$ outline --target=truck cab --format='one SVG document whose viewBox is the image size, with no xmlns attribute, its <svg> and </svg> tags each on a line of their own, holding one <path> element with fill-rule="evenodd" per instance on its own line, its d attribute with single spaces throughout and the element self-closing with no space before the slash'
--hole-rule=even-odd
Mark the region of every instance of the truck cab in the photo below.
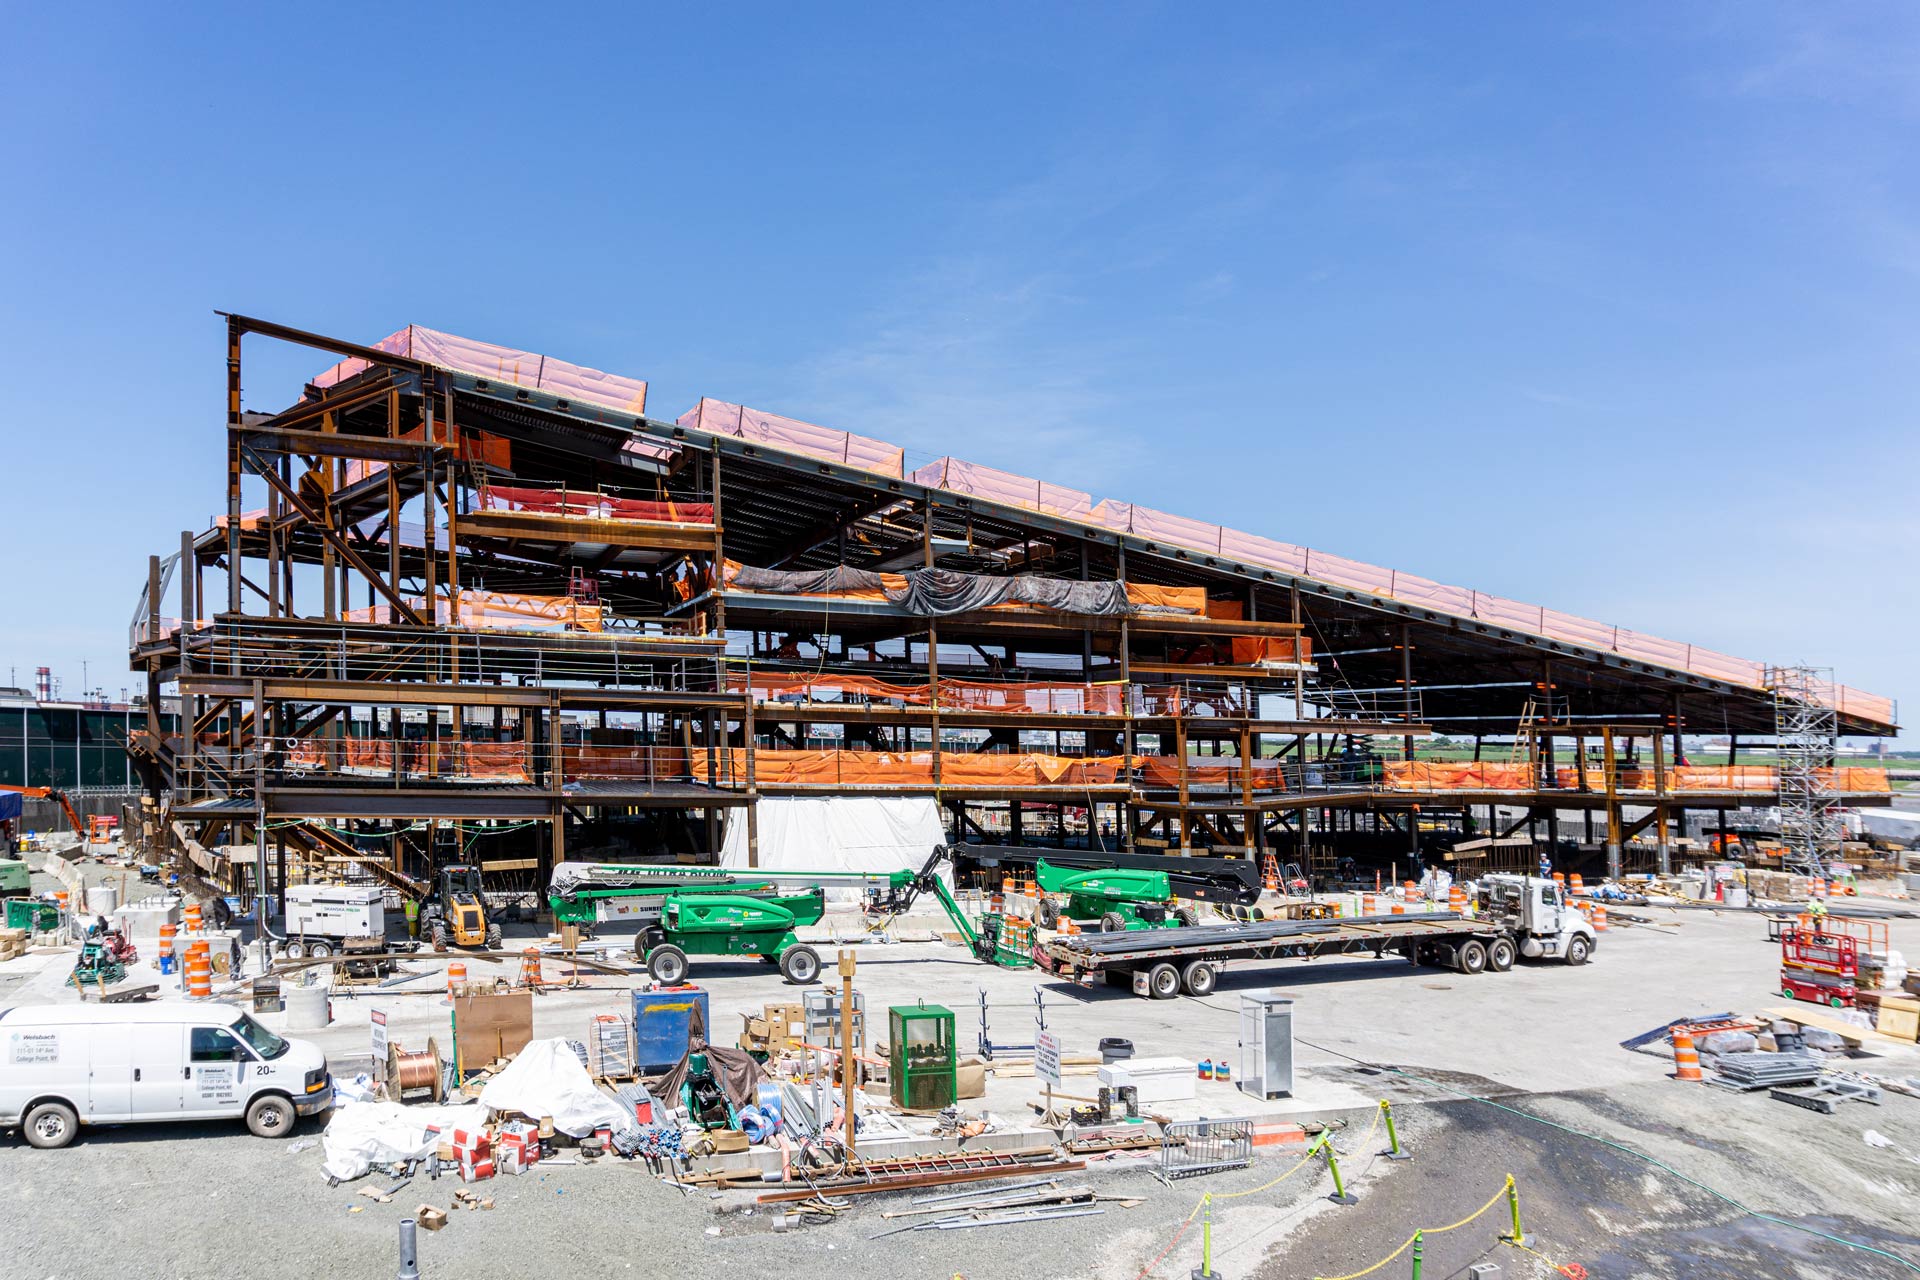
<svg viewBox="0 0 1920 1280">
<path fill-rule="evenodd" d="M 1597 934 L 1583 915 L 1569 903 L 1564 888 L 1552 879 L 1512 874 L 1491 874 L 1479 880 L 1478 916 L 1512 934 L 1523 956 L 1530 958 L 1559 958 L 1574 966 L 1588 962 L 1597 945 Z"/>
</svg>

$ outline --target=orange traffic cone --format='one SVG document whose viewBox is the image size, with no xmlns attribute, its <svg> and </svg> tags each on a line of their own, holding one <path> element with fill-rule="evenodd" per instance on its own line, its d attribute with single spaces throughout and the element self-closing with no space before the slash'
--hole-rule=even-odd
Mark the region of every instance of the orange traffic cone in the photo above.
<svg viewBox="0 0 1920 1280">
<path fill-rule="evenodd" d="M 1690 1029 L 1675 1027 L 1671 1033 L 1674 1053 L 1675 1080 L 1701 1082 L 1704 1078 L 1697 1050 Z"/>
</svg>

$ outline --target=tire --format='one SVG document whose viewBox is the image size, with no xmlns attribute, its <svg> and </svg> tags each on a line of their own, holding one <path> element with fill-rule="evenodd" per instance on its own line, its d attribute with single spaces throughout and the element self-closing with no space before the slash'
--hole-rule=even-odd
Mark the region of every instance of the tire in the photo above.
<svg viewBox="0 0 1920 1280">
<path fill-rule="evenodd" d="M 304 942 L 296 940 L 287 940 L 282 947 L 282 954 L 289 960 L 297 961 L 305 959 L 307 955 L 307 947 Z"/>
<path fill-rule="evenodd" d="M 1512 939 L 1505 937 L 1498 937 L 1489 942 L 1487 950 L 1488 968 L 1495 972 L 1506 972 L 1512 969 L 1517 960 L 1518 950 Z"/>
<path fill-rule="evenodd" d="M 1456 966 L 1459 972 L 1470 975 L 1484 972 L 1487 967 L 1489 958 L 1486 945 L 1476 939 L 1470 939 L 1456 950 Z"/>
<path fill-rule="evenodd" d="M 433 948 L 438 951 L 443 951 L 447 948 L 449 940 L 448 930 L 444 922 L 436 921 L 432 924 L 430 936 Z"/>
<path fill-rule="evenodd" d="M 485 933 L 485 942 L 488 950 L 497 950 L 501 949 L 503 934 L 501 925 L 497 923 L 489 923 Z"/>
<path fill-rule="evenodd" d="M 1782 997 L 1790 1001 L 1798 998 L 1792 989 L 1783 988 L 1780 993 Z"/>
<path fill-rule="evenodd" d="M 1118 912 L 1107 912 L 1101 917 L 1100 931 L 1104 933 L 1119 932 L 1126 931 L 1127 923 L 1124 917 Z"/>
<path fill-rule="evenodd" d="M 1591 955 L 1592 945 L 1589 939 L 1581 935 L 1577 935 L 1569 942 L 1565 960 L 1569 965 L 1577 966 L 1586 964 Z"/>
<path fill-rule="evenodd" d="M 670 987 L 680 985 L 684 982 L 690 967 L 686 953 L 680 948 L 671 944 L 663 944 L 652 951 L 647 960 L 648 971 L 654 980 Z"/>
<path fill-rule="evenodd" d="M 1199 922 L 1198 912 L 1194 908 L 1182 906 L 1172 912 L 1180 927 L 1192 928 L 1198 926 Z"/>
<path fill-rule="evenodd" d="M 291 1101 L 280 1095 L 269 1094 L 258 1097 L 246 1108 L 245 1119 L 248 1130 L 256 1137 L 275 1139 L 284 1138 L 290 1135 L 297 1120 L 297 1115 Z"/>
<path fill-rule="evenodd" d="M 1041 928 L 1053 929 L 1058 927 L 1061 915 L 1060 905 L 1052 899 L 1043 897 L 1039 901 L 1036 910 L 1036 921 Z"/>
<path fill-rule="evenodd" d="M 779 956 L 778 963 L 781 972 L 788 982 L 797 985 L 807 985 L 817 981 L 822 965 L 821 957 L 813 948 L 805 945 L 796 945 L 790 947 Z"/>
<path fill-rule="evenodd" d="M 1153 967 L 1148 974 L 1148 986 L 1151 997 L 1155 999 L 1171 999 L 1179 994 L 1181 987 L 1181 972 L 1170 963 L 1161 963 Z"/>
<path fill-rule="evenodd" d="M 1181 974 L 1181 987 L 1187 995 L 1197 998 L 1204 998 L 1212 994 L 1217 987 L 1218 971 L 1210 964 L 1204 961 L 1194 961 L 1185 966 Z"/>
<path fill-rule="evenodd" d="M 78 1131 L 79 1125 L 77 1115 L 71 1107 L 61 1102 L 43 1102 L 29 1109 L 22 1120 L 21 1133 L 28 1145 L 37 1149 L 47 1150 L 65 1147 L 72 1142 Z"/>
<path fill-rule="evenodd" d="M 322 941 L 317 941 L 309 945 L 309 955 L 315 959 L 321 959 L 330 958 L 333 953 L 333 948 L 329 943 Z"/>
<path fill-rule="evenodd" d="M 1837 1009 L 1845 1007 L 1842 998 L 1835 996 L 1828 1000 L 1829 1006 Z"/>
</svg>

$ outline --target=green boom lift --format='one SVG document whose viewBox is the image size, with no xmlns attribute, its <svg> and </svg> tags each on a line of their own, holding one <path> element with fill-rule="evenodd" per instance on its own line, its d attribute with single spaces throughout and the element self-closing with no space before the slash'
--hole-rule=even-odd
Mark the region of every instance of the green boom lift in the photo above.
<svg viewBox="0 0 1920 1280">
<path fill-rule="evenodd" d="M 775 871 L 743 872 L 618 864 L 560 864 L 555 871 L 548 898 L 557 922 L 590 927 L 603 916 L 640 922 L 634 950 L 656 981 L 675 986 L 687 977 L 690 956 L 760 956 L 778 965 L 788 980 L 801 985 L 815 981 L 822 965 L 818 952 L 797 939 L 795 929 L 816 923 L 824 916 L 826 886 L 865 885 L 869 915 L 890 916 L 907 910 L 921 892 L 933 892 L 977 959 L 1009 967 L 1027 967 L 1033 963 L 1030 951 L 1009 940 L 1004 917 L 990 913 L 975 926 L 936 873 L 948 850 L 940 846 L 919 872 Z M 799 893 L 781 892 L 779 885 L 809 885 Z"/>
<path fill-rule="evenodd" d="M 1195 926 L 1199 919 L 1192 908 L 1175 904 L 1169 876 L 1165 871 L 1118 868 L 1086 870 L 1054 866 L 1042 859 L 1035 865 L 1035 880 L 1045 895 L 1065 895 L 1064 907 L 1054 896 L 1042 897 L 1036 911 L 1037 921 L 1042 927 L 1055 928 L 1063 917 L 1078 920 L 1098 920 L 1101 932 Z"/>
</svg>

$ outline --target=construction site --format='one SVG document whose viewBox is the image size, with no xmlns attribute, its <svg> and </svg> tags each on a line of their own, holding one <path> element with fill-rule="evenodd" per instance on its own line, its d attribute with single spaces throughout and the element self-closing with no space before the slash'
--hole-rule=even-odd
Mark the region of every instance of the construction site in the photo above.
<svg viewBox="0 0 1920 1280">
<path fill-rule="evenodd" d="M 195 1275 L 209 1234 L 272 1225 L 283 1246 L 246 1275 L 488 1275 L 511 1269 L 956 1277 L 1891 1276 L 1920 1271 L 1920 982 L 1902 952 L 1920 944 L 1920 850 L 1875 822 L 1910 780 L 1842 746 L 1899 734 L 1898 707 L 1818 666 L 1748 659 L 947 456 L 912 467 L 902 446 L 717 398 L 656 418 L 643 379 L 422 327 L 342 339 L 235 313 L 224 324 L 224 471 L 177 495 L 179 540 L 127 556 L 133 699 L 118 705 L 130 791 L 118 815 L 75 810 L 62 788 L 110 783 L 113 761 L 49 776 L 19 712 L 19 781 L 0 786 L 7 912 L 0 940 L 0 1187 L 22 1211 L 126 1181 L 86 1249 Z M 74 1236 L 36 1219 L 16 1241 L 24 1269 L 70 1274 Z M 299 386 L 249 381 L 263 347 L 312 363 Z M 20 794 L 61 809 L 53 834 L 24 835 Z"/>
</svg>

